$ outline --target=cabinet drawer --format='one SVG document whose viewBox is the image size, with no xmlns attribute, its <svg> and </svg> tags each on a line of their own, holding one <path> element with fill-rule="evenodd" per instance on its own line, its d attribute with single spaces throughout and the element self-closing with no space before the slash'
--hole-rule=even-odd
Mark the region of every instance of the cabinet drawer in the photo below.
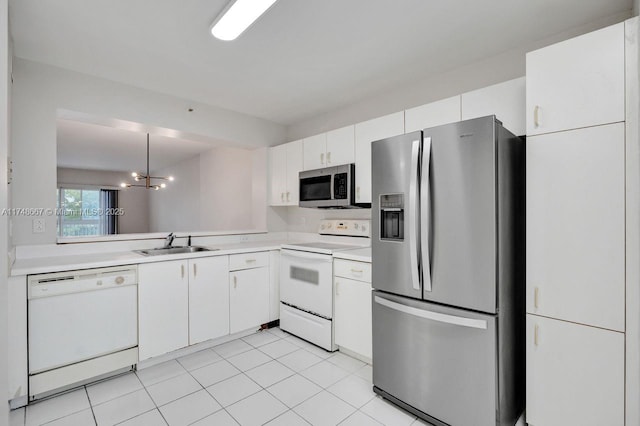
<svg viewBox="0 0 640 426">
<path fill-rule="evenodd" d="M 269 264 L 269 252 L 253 252 L 251 253 L 247 253 L 231 255 L 229 257 L 229 269 L 230 271 L 254 268 L 268 266 Z"/>
<path fill-rule="evenodd" d="M 334 259 L 334 275 L 336 276 L 367 282 L 371 282 L 372 278 L 371 268 L 371 264 L 369 263 L 353 261 L 338 259 Z"/>
</svg>

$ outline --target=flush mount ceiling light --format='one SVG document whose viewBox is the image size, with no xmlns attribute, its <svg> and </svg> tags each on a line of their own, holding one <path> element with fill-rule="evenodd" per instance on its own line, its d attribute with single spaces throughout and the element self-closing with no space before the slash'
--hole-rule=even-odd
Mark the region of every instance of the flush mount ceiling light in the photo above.
<svg viewBox="0 0 640 426">
<path fill-rule="evenodd" d="M 132 172 L 131 175 L 136 182 L 144 181 L 144 184 L 131 184 L 123 182 L 119 185 L 123 188 L 138 187 L 149 189 L 159 190 L 166 187 L 166 183 L 163 182 L 159 184 L 152 183 L 152 180 L 159 180 L 172 181 L 174 180 L 173 176 L 163 177 L 155 177 L 150 175 L 149 159 L 150 157 L 149 152 L 149 133 L 147 133 L 146 149 L 146 174 L 136 172 Z"/>
<path fill-rule="evenodd" d="M 277 1 L 275 0 L 232 0 L 213 23 L 211 30 L 212 35 L 220 40 L 229 41 L 236 39 L 241 34 L 267 10 Z"/>
</svg>

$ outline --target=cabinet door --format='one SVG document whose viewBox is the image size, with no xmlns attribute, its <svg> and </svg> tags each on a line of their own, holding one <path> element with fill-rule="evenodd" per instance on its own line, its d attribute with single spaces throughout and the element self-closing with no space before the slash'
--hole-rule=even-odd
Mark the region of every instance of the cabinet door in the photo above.
<svg viewBox="0 0 640 426">
<path fill-rule="evenodd" d="M 404 133 L 404 112 L 399 112 L 360 123 L 355 125 L 356 185 L 356 202 L 361 203 L 371 203 L 371 143 L 374 141 L 394 136 L 400 135 Z"/>
<path fill-rule="evenodd" d="M 327 161 L 327 165 L 332 166 L 354 163 L 355 159 L 355 125 L 349 126 L 327 132 L 327 139 L 326 143 L 327 147 L 326 157 Z"/>
<path fill-rule="evenodd" d="M 372 355 L 372 317 L 371 284 L 344 278 L 336 277 L 334 281 L 335 300 L 334 313 L 335 343 L 339 346 L 350 350 L 370 359 Z"/>
<path fill-rule="evenodd" d="M 625 117 L 624 75 L 625 71 L 624 40 L 624 23 L 621 23 L 531 52 L 526 55 L 526 71 L 527 135 L 533 135 L 623 121 Z"/>
<path fill-rule="evenodd" d="M 216 256 L 189 260 L 189 343 L 194 344 L 229 334 L 229 313 L 228 256 Z"/>
<path fill-rule="evenodd" d="M 285 145 L 280 145 L 269 149 L 269 165 L 270 187 L 270 205 L 275 206 L 284 205 L 286 200 L 286 181 L 287 151 Z"/>
<path fill-rule="evenodd" d="M 461 102 L 462 120 L 472 119 L 490 115 L 494 115 L 503 123 L 504 127 L 516 135 L 526 135 L 526 126 L 525 119 L 526 115 L 525 108 L 526 101 L 525 97 L 526 87 L 525 77 L 516 79 L 490 86 L 461 95 Z"/>
<path fill-rule="evenodd" d="M 437 101 L 424 105 L 409 109 L 405 111 L 405 133 L 408 133 L 436 126 L 460 121 L 461 117 L 460 109 L 461 103 L 460 96 L 453 97 Z"/>
<path fill-rule="evenodd" d="M 303 139 L 303 162 L 304 170 L 311 170 L 327 167 L 326 149 L 327 133 L 322 134 Z"/>
<path fill-rule="evenodd" d="M 299 199 L 299 172 L 303 170 L 303 140 L 286 143 L 286 178 L 285 205 L 292 205 L 297 206 Z"/>
<path fill-rule="evenodd" d="M 245 270 L 235 271 L 230 273 L 230 332 L 233 333 L 253 328 L 257 328 L 262 324 L 267 323 L 269 319 L 269 268 L 255 268 Z"/>
<path fill-rule="evenodd" d="M 184 260 L 144 264 L 139 265 L 138 303 L 139 327 L 139 358 L 142 360 L 161 355 L 189 345 L 188 330 L 189 310 L 188 291 L 188 262 Z"/>
<path fill-rule="evenodd" d="M 550 317 L 620 331 L 625 329 L 625 189 L 624 124 L 608 125 L 532 137 L 526 141 L 526 195 L 527 221 L 526 252 L 527 312 Z"/>
<path fill-rule="evenodd" d="M 616 332 L 531 315 L 527 315 L 527 327 L 526 420 L 528 424 L 538 426 L 555 426 L 578 425 L 583 426 L 624 425 L 624 334 Z"/>
</svg>

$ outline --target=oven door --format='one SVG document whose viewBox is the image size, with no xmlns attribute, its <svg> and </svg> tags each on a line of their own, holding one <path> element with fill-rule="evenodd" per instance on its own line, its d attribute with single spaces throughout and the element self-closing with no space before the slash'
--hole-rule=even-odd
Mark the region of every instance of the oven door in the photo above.
<svg viewBox="0 0 640 426">
<path fill-rule="evenodd" d="M 312 253 L 294 250 L 282 249 L 280 264 L 280 299 L 284 303 L 328 319 L 332 318 L 333 305 L 332 300 L 333 293 L 332 270 L 332 256 L 330 255 Z"/>
</svg>

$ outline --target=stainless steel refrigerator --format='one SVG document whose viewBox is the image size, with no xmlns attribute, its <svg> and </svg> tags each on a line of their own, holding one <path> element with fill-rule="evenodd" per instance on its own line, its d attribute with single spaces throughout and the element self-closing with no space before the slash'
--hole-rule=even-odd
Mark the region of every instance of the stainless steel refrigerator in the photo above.
<svg viewBox="0 0 640 426">
<path fill-rule="evenodd" d="M 494 115 L 436 127 L 372 143 L 372 176 L 373 358 L 373 383 L 375 392 L 436 425 L 469 426 L 514 425 L 524 409 L 525 382 L 524 229 L 524 142 L 504 128 Z"/>
</svg>

